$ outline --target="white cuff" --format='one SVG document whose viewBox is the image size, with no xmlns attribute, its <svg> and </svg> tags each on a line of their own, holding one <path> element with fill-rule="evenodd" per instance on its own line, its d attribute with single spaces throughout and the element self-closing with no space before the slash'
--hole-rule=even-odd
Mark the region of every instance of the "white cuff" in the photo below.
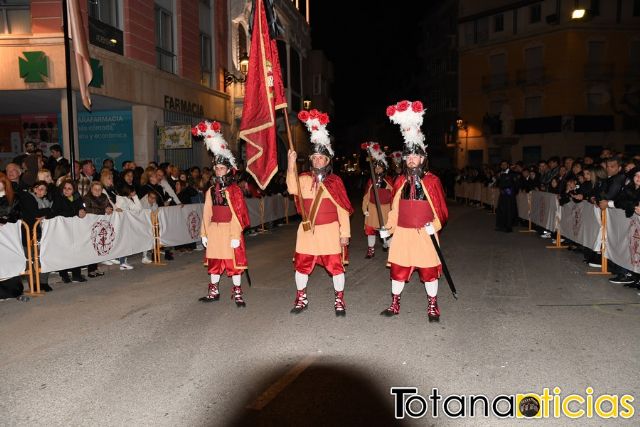
<svg viewBox="0 0 640 427">
<path fill-rule="evenodd" d="M 615 206 L 614 201 L 610 200 L 608 202 L 608 207 L 611 208 L 615 208 Z"/>
</svg>

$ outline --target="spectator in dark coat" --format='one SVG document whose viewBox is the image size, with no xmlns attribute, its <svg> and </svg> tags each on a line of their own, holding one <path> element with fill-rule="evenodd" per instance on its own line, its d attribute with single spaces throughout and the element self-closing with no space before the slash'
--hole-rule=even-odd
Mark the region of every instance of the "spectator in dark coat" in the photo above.
<svg viewBox="0 0 640 427">
<path fill-rule="evenodd" d="M 596 197 L 600 208 L 604 210 L 608 207 L 614 208 L 614 201 L 622 189 L 626 181 L 626 177 L 622 170 L 620 159 L 613 157 L 606 159 L 606 167 L 607 177 L 605 187 Z"/>
<path fill-rule="evenodd" d="M 68 170 L 70 165 L 69 161 L 62 156 L 62 149 L 59 144 L 55 144 L 49 148 L 50 152 L 50 156 L 46 162 L 45 167 L 50 171 L 52 176 L 57 180 L 56 174 L 56 170 L 58 166 L 64 166 Z"/>
<path fill-rule="evenodd" d="M 23 191 L 19 193 L 19 201 L 21 209 L 22 220 L 27 224 L 31 231 L 37 219 L 52 217 L 52 202 L 47 199 L 47 183 L 44 181 L 37 181 L 32 187 L 32 191 Z M 49 273 L 40 273 L 40 286 L 43 291 L 48 292 L 53 290 L 48 284 L 48 279 Z M 31 237 L 36 241 L 39 237 L 39 229 L 35 231 L 36 235 Z M 26 247 L 26 240 L 22 242 Z"/>
<path fill-rule="evenodd" d="M 640 168 L 636 167 L 627 174 L 630 178 L 630 182 L 622 190 L 616 198 L 614 202 L 614 207 L 625 211 L 625 215 L 628 219 L 636 213 L 637 213 L 640 202 Z"/>
<path fill-rule="evenodd" d="M 4 173 L 0 172 L 0 224 L 4 224 L 8 222 L 16 222 L 19 217 L 17 206 L 16 196 L 14 192 L 10 181 Z"/>
<path fill-rule="evenodd" d="M 78 193 L 75 184 L 71 179 L 66 179 L 60 186 L 60 188 L 55 197 L 52 209 L 54 216 L 71 217 L 85 218 L 86 214 L 86 210 L 84 209 L 83 202 Z M 75 282 L 86 282 L 86 278 L 81 275 L 81 267 L 76 267 L 71 270 L 71 279 L 69 276 L 69 270 L 65 270 L 59 271 L 59 275 L 64 283 Z"/>
</svg>

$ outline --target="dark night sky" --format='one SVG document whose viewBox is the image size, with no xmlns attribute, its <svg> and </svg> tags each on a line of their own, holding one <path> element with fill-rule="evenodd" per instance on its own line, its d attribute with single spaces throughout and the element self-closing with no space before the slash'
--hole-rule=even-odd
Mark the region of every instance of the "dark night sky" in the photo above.
<svg viewBox="0 0 640 427">
<path fill-rule="evenodd" d="M 338 139 L 342 138 L 348 127 L 370 119 L 380 122 L 388 122 L 385 112 L 387 106 L 402 99 L 414 99 L 418 95 L 407 84 L 416 77 L 416 55 L 418 40 L 417 22 L 425 13 L 426 1 L 383 1 L 365 2 L 345 0 L 341 2 L 329 1 L 317 1 L 311 3 L 311 32 L 313 48 L 323 50 L 334 66 L 335 74 L 333 94 L 336 110 L 330 129 Z"/>
</svg>

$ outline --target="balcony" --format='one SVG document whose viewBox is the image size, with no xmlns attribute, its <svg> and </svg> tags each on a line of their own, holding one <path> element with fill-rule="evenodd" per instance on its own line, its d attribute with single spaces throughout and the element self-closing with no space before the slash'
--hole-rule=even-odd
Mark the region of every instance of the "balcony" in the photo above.
<svg viewBox="0 0 640 427">
<path fill-rule="evenodd" d="M 586 80 L 591 81 L 607 81 L 611 80 L 613 76 L 613 72 L 614 68 L 613 63 L 587 63 L 584 68 L 584 76 Z"/>
<path fill-rule="evenodd" d="M 521 69 L 517 70 L 516 81 L 517 86 L 528 86 L 543 85 L 547 83 L 549 79 L 545 67 L 538 67 L 536 68 L 531 68 Z"/>
<path fill-rule="evenodd" d="M 94 18 L 89 17 L 89 40 L 91 44 L 115 53 L 121 55 L 123 55 L 124 50 L 123 33 L 120 29 L 113 27 Z"/>
<path fill-rule="evenodd" d="M 495 74 L 483 76 L 482 81 L 482 87 L 485 92 L 488 92 L 506 89 L 509 86 L 508 75 L 505 73 L 501 74 Z"/>
</svg>

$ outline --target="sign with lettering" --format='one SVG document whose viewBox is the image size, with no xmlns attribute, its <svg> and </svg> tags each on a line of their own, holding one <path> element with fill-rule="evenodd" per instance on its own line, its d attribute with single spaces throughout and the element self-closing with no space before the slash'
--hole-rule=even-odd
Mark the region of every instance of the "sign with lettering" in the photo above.
<svg viewBox="0 0 640 427">
<path fill-rule="evenodd" d="M 98 111 L 92 112 L 78 111 L 78 144 L 80 159 L 91 159 L 99 171 L 105 158 L 112 158 L 117 168 L 122 161 L 127 159 L 133 160 L 133 144 L 132 115 L 131 110 L 112 110 L 110 111 Z"/>
<path fill-rule="evenodd" d="M 165 95 L 164 100 L 164 106 L 166 110 L 169 110 L 187 114 L 199 117 L 204 117 L 204 109 L 202 104 L 200 104 L 181 99 Z"/>
</svg>

